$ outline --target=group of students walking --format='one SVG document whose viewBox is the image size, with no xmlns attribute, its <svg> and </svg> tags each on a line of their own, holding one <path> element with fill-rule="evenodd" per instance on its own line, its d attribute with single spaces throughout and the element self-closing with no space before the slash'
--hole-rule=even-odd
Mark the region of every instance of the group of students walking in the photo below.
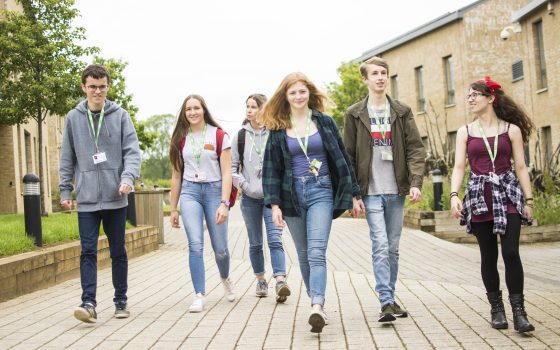
<svg viewBox="0 0 560 350">
<path fill-rule="evenodd" d="M 188 239 L 190 274 L 194 288 L 194 295 L 188 310 L 201 313 L 205 307 L 204 228 L 205 222 L 227 301 L 236 300 L 234 284 L 229 275 L 228 224 L 229 210 L 241 192 L 239 200 L 249 239 L 249 256 L 256 279 L 255 295 L 265 297 L 269 292 L 263 249 L 263 222 L 270 255 L 276 302 L 285 303 L 290 295 L 282 236 L 286 225 L 295 244 L 300 270 L 311 305 L 308 322 L 313 333 L 320 333 L 329 322 L 324 309 L 327 280 L 326 255 L 332 221 L 348 210 L 354 218 L 365 213 L 372 245 L 372 263 L 380 305 L 379 322 L 390 322 L 409 314 L 397 301 L 395 290 L 398 273 L 399 247 L 406 195 L 412 203 L 420 200 L 425 164 L 424 147 L 410 107 L 386 95 L 389 73 L 388 63 L 383 58 L 373 57 L 359 67 L 369 94 L 346 110 L 343 138 L 333 119 L 325 113 L 327 98 L 303 73 L 287 74 L 269 101 L 263 94 L 252 94 L 246 100 L 246 115 L 240 131 L 231 138 L 216 122 L 203 98 L 198 95 L 188 95 L 183 102 L 171 140 L 170 159 L 173 170 L 170 193 L 172 226 L 179 229 L 181 220 Z M 491 306 L 492 328 L 507 328 L 497 268 L 497 235 L 500 239 L 506 270 L 506 282 L 514 315 L 514 328 L 520 332 L 534 330 L 524 309 L 523 292 L 523 271 L 519 254 L 520 226 L 532 219 L 531 185 L 523 156 L 523 146 L 534 128 L 532 122 L 503 91 L 498 84 L 488 78 L 471 84 L 466 100 L 476 120 L 458 131 L 455 165 L 452 177 L 451 205 L 453 214 L 477 237 L 481 253 L 482 276 Z M 88 74 L 86 69 L 81 83 L 88 99 L 69 114 L 66 124 L 61 163 L 61 196 L 64 206 L 71 207 L 70 195 L 74 175 L 78 179 L 76 189 L 81 194 L 81 186 L 92 186 L 80 181 L 88 171 L 103 174 L 110 162 L 97 160 L 112 135 L 100 125 L 110 114 L 104 112 L 103 103 L 109 83 L 108 74 Z M 124 238 L 110 241 L 117 317 L 128 317 L 125 283 L 115 283 L 123 268 L 112 255 L 122 250 Z M 98 206 L 94 207 L 78 199 L 78 211 L 94 211 L 99 218 L 87 231 L 80 230 L 82 245 L 112 215 L 105 199 L 103 186 L 98 186 Z M 95 322 L 95 291 L 91 292 L 93 270 L 86 273 L 80 269 L 83 288 L 82 303 L 75 311 L 75 317 L 85 322 Z M 123 142 L 121 164 L 116 169 L 120 178 L 112 187 L 127 186 L 129 178 L 138 177 L 137 146 L 125 147 Z M 76 142 L 82 142 L 91 149 L 93 161 L 76 164 Z M 471 171 L 463 203 L 458 197 L 468 155 Z M 136 139 L 135 133 L 123 128 L 114 131 L 115 139 Z M 87 136 L 77 141 L 72 123 L 80 123 Z M 82 250 L 81 264 L 88 265 L 94 252 Z M 124 236 L 124 228 L 110 235 Z M 510 168 L 513 157 L 515 172 Z"/>
</svg>

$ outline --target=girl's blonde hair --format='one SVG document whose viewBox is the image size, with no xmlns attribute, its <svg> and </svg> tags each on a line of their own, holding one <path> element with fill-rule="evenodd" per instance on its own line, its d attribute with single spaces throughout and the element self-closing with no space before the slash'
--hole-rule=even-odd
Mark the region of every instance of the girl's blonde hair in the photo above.
<svg viewBox="0 0 560 350">
<path fill-rule="evenodd" d="M 290 105 L 287 99 L 287 91 L 294 83 L 301 82 L 309 89 L 309 99 L 308 106 L 312 109 L 324 112 L 328 97 L 321 91 L 301 72 L 295 72 L 287 75 L 283 80 L 269 101 L 265 105 L 258 118 L 260 123 L 270 130 L 286 129 L 291 128 L 290 113 Z"/>
</svg>

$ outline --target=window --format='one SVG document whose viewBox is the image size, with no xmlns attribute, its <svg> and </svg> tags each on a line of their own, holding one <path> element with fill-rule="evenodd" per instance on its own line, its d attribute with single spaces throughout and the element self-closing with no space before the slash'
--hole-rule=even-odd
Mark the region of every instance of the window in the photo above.
<svg viewBox="0 0 560 350">
<path fill-rule="evenodd" d="M 512 64 L 512 81 L 514 82 L 523 79 L 524 75 L 523 66 L 523 62 L 522 60 L 518 60 Z"/>
<path fill-rule="evenodd" d="M 550 126 L 546 126 L 541 129 L 542 143 L 542 150 L 544 154 L 545 169 L 549 169 L 552 159 L 552 147 L 551 128 Z"/>
<path fill-rule="evenodd" d="M 25 166 L 26 164 L 24 175 L 33 171 L 32 164 L 32 155 L 31 136 L 29 132 L 25 131 L 24 130 L 25 146 Z"/>
<path fill-rule="evenodd" d="M 419 112 L 424 112 L 425 110 L 425 100 L 423 88 L 423 68 L 424 67 L 420 66 L 415 68 L 416 83 L 417 97 L 417 107 Z"/>
<path fill-rule="evenodd" d="M 443 58 L 446 89 L 446 105 L 455 105 L 455 99 L 454 80 L 453 76 L 452 55 Z"/>
<path fill-rule="evenodd" d="M 390 77 L 391 91 L 391 97 L 394 99 L 398 99 L 398 75 L 394 75 Z"/>
<path fill-rule="evenodd" d="M 545 56 L 544 42 L 543 37 L 542 20 L 533 23 L 533 34 L 535 57 L 535 62 L 537 82 L 537 87 L 539 90 L 542 89 L 547 88 L 547 78 Z"/>
<path fill-rule="evenodd" d="M 529 166 L 530 164 L 530 152 L 529 145 L 527 144 L 525 145 L 524 146 L 524 157 L 526 166 Z"/>
</svg>

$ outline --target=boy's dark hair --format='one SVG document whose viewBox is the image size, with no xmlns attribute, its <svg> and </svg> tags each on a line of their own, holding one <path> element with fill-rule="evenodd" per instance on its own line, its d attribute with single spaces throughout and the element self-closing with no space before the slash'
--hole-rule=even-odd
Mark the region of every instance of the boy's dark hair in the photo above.
<svg viewBox="0 0 560 350">
<path fill-rule="evenodd" d="M 111 83 L 110 76 L 106 68 L 99 64 L 92 64 L 88 66 L 87 66 L 83 72 L 82 75 L 82 84 L 85 84 L 86 82 L 87 77 L 91 77 L 95 79 L 100 79 L 106 76 L 108 84 L 110 84 Z"/>
</svg>

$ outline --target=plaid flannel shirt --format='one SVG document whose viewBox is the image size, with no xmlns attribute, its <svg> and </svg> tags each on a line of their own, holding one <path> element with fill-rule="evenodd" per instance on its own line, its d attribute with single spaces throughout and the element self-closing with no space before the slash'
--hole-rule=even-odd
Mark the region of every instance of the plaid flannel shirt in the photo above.
<svg viewBox="0 0 560 350">
<path fill-rule="evenodd" d="M 511 169 L 507 172 L 499 175 L 499 184 L 494 184 L 488 175 L 477 175 L 471 172 L 466 194 L 463 201 L 463 215 L 460 221 L 461 226 L 466 224 L 468 233 L 472 233 L 471 223 L 472 215 L 480 215 L 488 212 L 488 208 L 485 202 L 484 195 L 484 188 L 486 183 L 490 183 L 492 193 L 493 215 L 494 219 L 493 232 L 496 234 L 505 234 L 507 222 L 507 200 L 508 198 L 514 205 L 521 217 L 523 225 L 532 225 L 532 220 L 528 220 L 523 214 L 523 193 L 519 186 L 519 181 Z"/>
<path fill-rule="evenodd" d="M 284 216 L 300 216 L 300 210 L 293 184 L 293 174 L 291 166 L 291 155 L 288 149 L 285 129 L 271 131 L 265 150 L 263 165 L 263 181 L 264 203 L 268 208 L 273 204 L 279 205 Z M 312 119 L 315 123 L 320 134 L 327 155 L 329 172 L 333 188 L 333 218 L 340 216 L 345 210 L 353 208 L 352 197 L 360 195 L 360 190 L 339 132 L 334 120 L 329 116 L 312 109 Z"/>
</svg>

